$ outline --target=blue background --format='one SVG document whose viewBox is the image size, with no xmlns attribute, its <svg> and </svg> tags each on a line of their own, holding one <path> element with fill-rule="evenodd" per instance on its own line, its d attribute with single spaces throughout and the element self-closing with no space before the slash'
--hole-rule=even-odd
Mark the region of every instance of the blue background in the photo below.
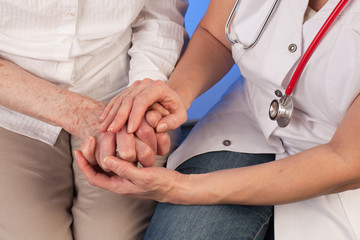
<svg viewBox="0 0 360 240">
<path fill-rule="evenodd" d="M 188 111 L 188 119 L 196 119 L 200 118 L 218 101 L 229 86 L 237 79 L 240 74 L 238 68 L 235 64 L 230 72 L 219 82 L 209 90 L 205 93 L 196 99 Z M 190 38 L 198 23 L 205 12 L 209 3 L 209 0 L 189 0 L 189 7 L 187 12 L 185 16 L 185 26 Z"/>
</svg>

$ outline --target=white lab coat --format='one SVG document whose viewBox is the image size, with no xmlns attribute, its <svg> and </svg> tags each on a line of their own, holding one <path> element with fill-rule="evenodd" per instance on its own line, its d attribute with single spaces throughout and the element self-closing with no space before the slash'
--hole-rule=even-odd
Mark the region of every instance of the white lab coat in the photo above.
<svg viewBox="0 0 360 240">
<path fill-rule="evenodd" d="M 308 2 L 303 0 L 293 0 L 291 1 L 281 1 L 275 10 L 260 39 L 254 47 L 245 50 L 239 45 L 233 46 L 233 56 L 245 80 L 243 85 L 241 79 L 232 86 L 224 97 L 197 125 L 185 141 L 168 159 L 168 168 L 174 168 L 190 157 L 207 152 L 224 150 L 254 153 L 276 153 L 279 159 L 328 142 L 333 135 L 355 97 L 360 93 L 360 1 L 356 0 L 350 1 L 319 45 L 307 64 L 293 92 L 295 109 L 293 117 L 288 127 L 278 128 L 276 122 L 269 120 L 268 111 L 270 102 L 275 98 L 274 91 L 278 89 L 284 91 L 301 57 L 328 16 L 339 0 L 329 0 L 323 8 L 309 20 L 303 23 L 304 15 Z M 360 239 L 360 189 L 319 197 L 292 204 L 275 206 L 275 238 L 279 240 Z M 236 34 L 249 32 L 256 24 L 252 21 L 243 21 L 245 15 L 251 16 L 252 10 L 269 11 L 258 6 L 273 0 L 242 0 L 239 11 L 235 16 L 230 31 Z M 290 44 L 295 44 L 297 48 L 295 52 L 290 52 L 288 48 Z M 223 144 L 224 140 L 230 140 L 231 146 Z"/>
</svg>

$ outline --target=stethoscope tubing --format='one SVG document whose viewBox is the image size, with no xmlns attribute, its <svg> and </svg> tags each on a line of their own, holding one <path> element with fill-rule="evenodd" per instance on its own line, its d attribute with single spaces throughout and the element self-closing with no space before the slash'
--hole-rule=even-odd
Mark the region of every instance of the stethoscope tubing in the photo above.
<svg viewBox="0 0 360 240">
<path fill-rule="evenodd" d="M 280 90 L 275 91 L 275 94 L 281 99 L 275 99 L 271 102 L 269 110 L 269 116 L 271 120 L 276 120 L 279 127 L 285 128 L 290 122 L 294 110 L 294 106 L 293 101 L 291 95 L 296 84 L 303 70 L 309 59 L 325 34 L 339 14 L 348 2 L 350 0 L 340 0 L 339 2 L 330 14 L 314 38 L 305 52 L 300 61 L 294 72 L 286 89 L 284 95 L 282 95 Z"/>
<path fill-rule="evenodd" d="M 243 44 L 243 49 L 247 49 L 250 48 L 256 44 L 264 30 L 271 16 L 279 1 L 280 0 L 275 0 L 272 5 L 269 12 L 268 12 L 266 17 L 263 22 L 260 28 L 255 35 L 256 36 L 250 44 L 248 45 Z M 237 0 L 233 7 L 231 12 L 227 20 L 225 27 L 225 35 L 227 39 L 227 41 L 233 45 L 240 42 L 237 40 L 232 40 L 230 36 L 230 26 L 234 16 L 236 10 L 241 0 Z"/>
<path fill-rule="evenodd" d="M 350 0 L 340 0 L 336 7 L 334 9 L 324 23 L 319 31 L 316 35 L 313 40 L 310 44 L 300 61 L 292 76 L 292 77 L 285 91 L 286 96 L 287 95 L 291 95 L 298 79 L 303 71 L 303 70 L 309 59 L 325 34 L 339 14 L 348 2 Z"/>
<path fill-rule="evenodd" d="M 271 102 L 269 110 L 269 116 L 271 120 L 276 120 L 279 127 L 285 127 L 289 124 L 294 108 L 292 97 L 291 95 L 297 82 L 301 75 L 308 61 L 316 48 L 328 30 L 345 6 L 350 0 L 340 0 L 328 17 L 306 50 L 295 70 L 286 89 L 283 95 L 280 90 L 276 90 L 275 95 L 281 99 L 275 99 Z M 256 44 L 276 6 L 279 0 L 275 0 L 266 18 L 258 32 L 256 37 L 253 41 L 249 46 L 243 46 L 244 49 L 250 48 Z M 236 40 L 231 39 L 230 32 L 229 32 L 232 19 L 240 1 L 241 0 L 237 0 L 234 6 L 226 23 L 225 30 L 226 37 L 229 42 L 233 45 L 239 42 L 235 39 Z"/>
</svg>

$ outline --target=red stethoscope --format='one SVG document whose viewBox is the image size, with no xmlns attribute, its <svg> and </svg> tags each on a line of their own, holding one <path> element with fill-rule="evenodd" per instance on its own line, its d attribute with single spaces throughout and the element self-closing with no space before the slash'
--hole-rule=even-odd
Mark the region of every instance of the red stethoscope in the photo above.
<svg viewBox="0 0 360 240">
<path fill-rule="evenodd" d="M 284 96 L 280 90 L 276 90 L 275 95 L 280 99 L 275 99 L 271 102 L 269 110 L 269 116 L 271 120 L 276 120 L 279 127 L 286 127 L 289 123 L 293 113 L 294 108 L 293 101 L 291 95 L 296 84 L 305 66 L 318 44 L 334 21 L 339 14 L 348 2 L 350 0 L 340 0 L 339 2 L 324 23 L 304 54 L 299 63 L 285 91 Z M 230 16 L 226 25 L 226 35 L 230 43 L 233 44 L 239 42 L 235 40 L 230 38 L 230 34 L 228 31 L 231 20 L 235 10 L 240 0 L 237 1 Z M 260 31 L 256 40 L 250 47 L 254 46 L 265 26 L 267 21 L 263 25 Z M 269 18 L 275 7 L 278 1 L 275 1 L 273 5 L 272 9 L 268 17 Z"/>
</svg>

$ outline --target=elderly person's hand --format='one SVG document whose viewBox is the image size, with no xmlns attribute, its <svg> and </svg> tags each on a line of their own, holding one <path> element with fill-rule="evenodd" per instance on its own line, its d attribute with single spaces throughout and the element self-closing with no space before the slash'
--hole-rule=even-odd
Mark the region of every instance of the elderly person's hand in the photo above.
<svg viewBox="0 0 360 240">
<path fill-rule="evenodd" d="M 170 139 L 167 133 L 155 134 L 154 128 L 161 118 L 160 114 L 156 112 L 149 112 L 148 120 L 142 119 L 139 129 L 133 134 L 128 134 L 125 128 L 120 129 L 118 133 L 106 132 L 99 132 L 100 124 L 99 118 L 104 109 L 107 104 L 86 98 L 71 112 L 71 117 L 65 119 L 66 124 L 64 125 L 66 130 L 83 140 L 82 148 L 84 154 L 92 166 L 99 165 L 104 171 L 109 171 L 103 164 L 104 158 L 108 156 L 115 156 L 117 151 L 119 156 L 128 161 L 133 162 L 139 161 L 144 166 L 152 166 L 155 162 L 156 154 L 163 155 L 169 151 L 170 145 Z M 148 125 L 148 121 L 153 125 Z"/>
<path fill-rule="evenodd" d="M 90 163 L 97 162 L 104 170 L 108 171 L 108 169 L 104 166 L 103 161 L 105 157 L 110 156 L 117 156 L 124 160 L 134 163 L 140 162 L 142 166 L 147 167 L 153 166 L 156 159 L 156 155 L 165 155 L 170 150 L 170 136 L 166 133 L 155 133 L 154 128 L 161 118 L 161 114 L 155 111 L 151 111 L 147 113 L 147 120 L 143 119 L 142 120 L 138 129 L 135 133 L 127 133 L 126 126 L 121 128 L 116 134 L 108 132 L 104 133 L 100 133 L 100 139 L 93 136 L 88 137 L 81 147 L 81 150 L 83 154 Z"/>
</svg>

